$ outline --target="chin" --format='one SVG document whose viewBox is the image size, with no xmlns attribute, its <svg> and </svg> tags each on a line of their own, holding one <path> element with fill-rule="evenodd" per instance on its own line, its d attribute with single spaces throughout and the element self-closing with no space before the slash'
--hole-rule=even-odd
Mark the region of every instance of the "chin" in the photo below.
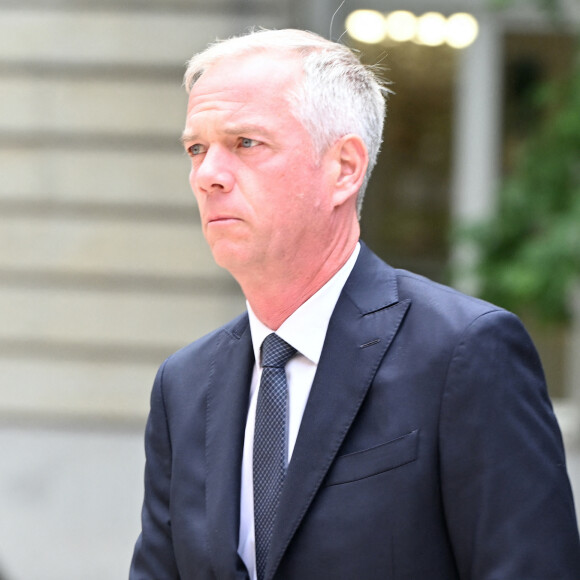
<svg viewBox="0 0 580 580">
<path fill-rule="evenodd" d="M 233 273 L 235 271 L 245 267 L 248 263 L 247 256 L 237 248 L 228 247 L 224 244 L 216 244 L 212 249 L 213 258 L 217 265 Z"/>
</svg>

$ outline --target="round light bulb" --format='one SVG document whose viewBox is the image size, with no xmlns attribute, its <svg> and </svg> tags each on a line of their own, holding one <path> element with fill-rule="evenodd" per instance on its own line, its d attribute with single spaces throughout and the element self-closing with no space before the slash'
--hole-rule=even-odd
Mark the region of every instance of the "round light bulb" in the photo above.
<svg viewBox="0 0 580 580">
<path fill-rule="evenodd" d="M 415 36 L 417 28 L 417 19 L 415 15 L 408 11 L 400 10 L 389 13 L 385 18 L 387 34 L 390 38 L 398 42 L 403 42 L 412 40 Z"/>
<path fill-rule="evenodd" d="M 447 24 L 447 34 L 446 41 L 451 47 L 460 49 L 469 46 L 474 42 L 478 35 L 479 27 L 477 20 L 471 14 L 463 13 L 456 13 L 449 17 Z"/>
<path fill-rule="evenodd" d="M 427 12 L 418 18 L 418 22 L 416 38 L 417 42 L 429 46 L 437 46 L 442 44 L 446 41 L 447 31 L 447 23 L 445 18 L 442 14 L 435 12 Z"/>
<path fill-rule="evenodd" d="M 380 43 L 386 36 L 385 20 L 383 14 L 377 11 L 371 10 L 356 10 L 347 17 L 345 25 L 350 36 L 356 40 L 369 44 Z"/>
</svg>

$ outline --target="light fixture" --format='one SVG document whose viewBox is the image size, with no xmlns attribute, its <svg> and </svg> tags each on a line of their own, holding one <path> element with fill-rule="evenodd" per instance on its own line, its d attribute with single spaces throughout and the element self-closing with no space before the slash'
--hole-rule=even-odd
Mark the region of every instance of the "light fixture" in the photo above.
<svg viewBox="0 0 580 580">
<path fill-rule="evenodd" d="M 377 44 L 388 38 L 396 42 L 405 42 L 412 41 L 418 44 L 429 46 L 439 46 L 446 43 L 451 47 L 459 49 L 467 47 L 476 40 L 479 30 L 478 22 L 475 17 L 467 13 L 456 13 L 447 18 L 443 14 L 436 12 L 428 12 L 418 17 L 410 11 L 404 10 L 397 10 L 387 14 L 383 14 L 374 10 L 356 10 L 347 17 L 345 25 L 350 36 L 356 40 L 368 44 Z"/>
<path fill-rule="evenodd" d="M 389 13 L 385 18 L 387 35 L 392 39 L 398 42 L 403 42 L 412 40 L 415 37 L 417 29 L 417 18 L 412 12 L 401 10 L 400 10 Z"/>
<path fill-rule="evenodd" d="M 463 13 L 456 13 L 449 17 L 447 21 L 447 32 L 446 41 L 452 48 L 464 48 L 472 44 L 477 37 L 479 28 L 477 20 L 471 14 Z"/>
<path fill-rule="evenodd" d="M 416 39 L 419 44 L 423 44 L 429 46 L 438 46 L 445 43 L 447 34 L 447 24 L 446 19 L 442 14 L 435 12 L 427 12 L 419 17 L 418 21 Z"/>
<path fill-rule="evenodd" d="M 383 14 L 377 11 L 371 10 L 357 10 L 348 15 L 346 22 L 346 27 L 348 32 L 351 37 L 361 42 L 369 44 L 378 43 L 385 39 L 386 34 L 385 19 Z"/>
</svg>

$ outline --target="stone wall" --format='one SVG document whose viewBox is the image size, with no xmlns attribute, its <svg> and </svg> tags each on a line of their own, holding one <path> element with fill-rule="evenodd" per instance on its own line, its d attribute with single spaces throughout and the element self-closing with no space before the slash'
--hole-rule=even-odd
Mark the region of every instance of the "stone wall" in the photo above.
<svg viewBox="0 0 580 580">
<path fill-rule="evenodd" d="M 241 31 L 249 25 L 284 26 L 287 20 L 286 1 L 82 0 L 29 0 L 22 2 L 0 0 L 0 463 L 0 568 L 9 580 L 100 580 L 126 577 L 132 544 L 138 529 L 143 463 L 142 434 L 154 372 L 167 355 L 234 316 L 245 308 L 241 294 L 229 275 L 215 266 L 201 234 L 195 203 L 187 182 L 189 162 L 179 143 L 187 97 L 180 84 L 186 60 L 209 41 Z"/>
</svg>

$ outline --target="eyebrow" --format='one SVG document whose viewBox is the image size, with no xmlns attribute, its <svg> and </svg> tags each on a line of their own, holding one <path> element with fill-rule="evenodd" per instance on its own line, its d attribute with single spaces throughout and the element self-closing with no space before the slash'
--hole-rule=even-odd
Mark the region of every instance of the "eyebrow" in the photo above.
<svg viewBox="0 0 580 580">
<path fill-rule="evenodd" d="M 181 136 L 179 140 L 180 140 L 181 144 L 185 146 L 186 143 L 196 140 L 197 135 L 191 132 L 185 131 L 184 131 Z"/>
<path fill-rule="evenodd" d="M 225 128 L 223 132 L 228 135 L 240 135 L 258 133 L 270 139 L 273 139 L 273 133 L 262 125 L 252 124 L 245 125 L 233 125 Z M 184 145 L 198 139 L 198 134 L 190 131 L 185 130 L 180 138 L 180 142 Z"/>
</svg>

